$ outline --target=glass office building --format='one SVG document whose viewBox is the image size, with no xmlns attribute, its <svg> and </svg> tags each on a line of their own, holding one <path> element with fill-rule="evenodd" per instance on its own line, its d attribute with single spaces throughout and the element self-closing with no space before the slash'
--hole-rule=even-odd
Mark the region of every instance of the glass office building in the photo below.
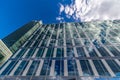
<svg viewBox="0 0 120 80">
<path fill-rule="evenodd" d="M 2 40 L 9 48 L 13 53 L 13 54 L 9 59 L 8 61 L 3 64 L 0 68 L 0 79 L 7 80 L 60 80 L 120 80 L 120 20 L 116 20 L 112 21 L 97 21 L 89 22 L 71 23 L 49 24 L 43 24 L 38 21 L 33 21 L 27 24 L 28 27 L 31 26 L 27 31 L 24 25 L 23 30 L 19 29 Z M 14 37 L 16 36 L 17 38 Z"/>
</svg>

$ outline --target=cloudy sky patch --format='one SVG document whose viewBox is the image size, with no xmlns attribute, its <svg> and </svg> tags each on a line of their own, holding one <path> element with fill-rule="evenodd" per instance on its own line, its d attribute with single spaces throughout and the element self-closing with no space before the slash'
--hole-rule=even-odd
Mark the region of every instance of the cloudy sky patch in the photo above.
<svg viewBox="0 0 120 80">
<path fill-rule="evenodd" d="M 63 20 L 63 16 L 61 14 L 63 13 L 67 16 L 65 17 L 71 19 L 71 18 L 75 20 L 85 21 L 98 20 L 109 20 L 120 19 L 120 8 L 119 10 L 120 6 L 120 0 L 71 0 L 71 4 L 58 3 L 60 4 L 60 7 L 59 18 L 61 17 Z M 58 16 L 56 19 L 58 20 Z"/>
</svg>

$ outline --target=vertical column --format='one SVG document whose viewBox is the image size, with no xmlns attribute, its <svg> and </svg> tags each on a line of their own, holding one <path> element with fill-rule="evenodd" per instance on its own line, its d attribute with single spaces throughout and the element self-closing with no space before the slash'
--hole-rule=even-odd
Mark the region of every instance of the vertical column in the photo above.
<svg viewBox="0 0 120 80">
<path fill-rule="evenodd" d="M 33 58 L 35 58 L 36 54 L 38 53 L 39 49 L 40 48 L 37 48 L 32 57 Z M 36 40 L 37 40 L 39 36 L 40 36 L 43 31 L 43 29 L 42 29 L 39 35 Z M 40 46 L 42 43 L 42 41 L 41 41 L 38 46 L 39 47 L 40 47 Z M 45 38 L 45 37 L 44 36 L 44 38 Z"/>
<path fill-rule="evenodd" d="M 21 63 L 23 61 L 19 61 L 16 65 L 12 70 L 9 75 L 12 76 L 14 75 L 14 73 L 18 67 Z M 19 49 L 17 53 L 19 54 L 21 53 L 19 53 L 21 49 L 20 50 Z M 30 51 L 29 50 L 25 52 L 27 53 L 26 54 Z"/>
<path fill-rule="evenodd" d="M 35 76 L 39 76 L 41 72 L 41 70 L 43 66 L 44 60 L 43 61 L 41 58 L 40 63 L 36 72 Z M 42 58 L 45 58 L 48 48 L 45 48 L 45 50 L 43 54 Z M 48 41 L 47 46 L 48 47 L 49 46 L 50 40 L 52 36 L 53 30 Z M 48 33 L 49 28 L 49 26 L 47 31 Z M 45 39 L 45 36 L 44 37 Z M 39 46 L 40 46 L 40 45 L 39 44 Z"/>
<path fill-rule="evenodd" d="M 52 63 L 50 69 L 50 76 L 55 76 L 55 60 L 52 60 Z M 57 57 L 56 56 L 57 48 L 54 48 L 53 58 Z M 57 34 L 56 35 L 56 39 L 58 39 L 59 33 L 59 27 L 61 26 L 58 26 Z M 55 45 L 56 47 L 58 43 L 58 40 L 56 40 Z M 54 31 L 55 31 L 55 30 L 54 29 Z"/>
<path fill-rule="evenodd" d="M 105 47 L 107 46 L 105 46 L 100 42 L 102 45 L 104 47 L 111 57 L 116 57 Z M 115 59 L 115 61 L 120 67 L 120 61 L 117 59 Z M 118 50 L 120 53 L 120 49 L 118 49 L 115 45 L 111 45 L 115 47 L 114 48 Z M 108 40 L 110 44 L 112 44 L 111 41 L 110 41 L 105 37 L 107 40 L 107 42 Z M 110 37 L 112 37 L 111 34 Z M 114 31 L 114 33 L 115 33 L 115 32 Z"/>
<path fill-rule="evenodd" d="M 50 69 L 50 76 L 55 76 L 55 60 L 52 60 L 52 63 Z M 56 54 L 57 48 L 54 49 L 53 58 L 57 57 L 56 56 Z"/>
<path fill-rule="evenodd" d="M 22 57 L 22 58 L 26 58 L 25 57 L 28 53 L 30 50 L 30 48 L 28 49 L 27 50 Z"/>
<path fill-rule="evenodd" d="M 95 67 L 95 65 L 94 65 L 92 60 L 88 60 L 92 69 L 93 72 L 95 76 L 99 76 L 99 75 Z M 87 57 L 91 57 L 90 56 L 88 52 L 84 46 L 83 48 Z M 75 29 L 79 37 L 81 38 L 76 28 L 75 26 Z M 84 44 L 80 38 L 80 40 L 82 45 L 84 45 Z"/>
<path fill-rule="evenodd" d="M 20 49 L 11 57 L 14 58 L 19 54 L 19 52 L 23 49 Z"/>
<path fill-rule="evenodd" d="M 66 34 L 65 29 L 65 25 L 64 23 L 63 30 L 64 36 L 63 34 L 64 38 L 64 57 L 67 57 L 67 54 L 66 51 L 67 53 L 66 48 L 66 35 L 65 37 Z M 64 60 L 64 76 L 68 76 L 68 69 L 67 64 L 67 60 Z"/>
<path fill-rule="evenodd" d="M 33 61 L 31 59 L 23 72 L 22 76 L 26 76 L 27 73 Z M 22 58 L 26 58 L 25 57 L 28 53 L 30 50 L 30 48 L 29 48 L 22 57 Z M 18 68 L 17 67 L 16 65 L 12 72 L 10 75 L 11 75 L 16 71 L 14 69 Z M 34 43 L 35 45 L 35 40 L 30 46 L 31 47 L 33 47 Z M 40 35 L 36 35 L 38 36 L 34 39 L 37 40 L 39 36 Z M 17 65 L 20 65 L 21 61 L 20 63 L 17 63 Z M 34 33 L 34 35 L 35 35 L 35 34 Z M 32 57 L 33 57 L 33 56 L 32 55 Z"/>
<path fill-rule="evenodd" d="M 22 76 L 26 76 L 27 73 L 33 61 L 31 60 L 30 60 L 27 66 L 23 72 Z"/>
<path fill-rule="evenodd" d="M 78 59 L 74 60 L 76 61 L 78 73 L 79 73 L 79 76 L 83 76 L 82 68 L 81 67 L 80 63 Z M 71 32 L 72 27 L 74 27 L 74 26 L 70 27 L 72 26 L 68 26 L 69 28 L 70 34 L 72 38 L 73 38 L 73 33 L 72 30 Z M 77 52 L 76 47 L 74 47 L 72 48 L 74 49 L 74 53 L 75 57 L 79 57 L 78 56 Z M 74 40 L 75 39 L 72 39 L 72 42 L 73 46 L 76 46 L 75 45 Z"/>
<path fill-rule="evenodd" d="M 21 63 L 23 61 L 19 61 L 15 66 L 11 72 L 10 72 L 9 76 L 13 76 L 14 74 L 14 73 Z"/>
<path fill-rule="evenodd" d="M 108 53 L 111 57 L 115 57 L 111 52 L 111 50 L 110 52 L 106 46 L 104 46 L 100 41 L 100 43 L 102 46 Z M 120 67 L 120 61 L 117 59 L 115 59 L 115 61 Z"/>
<path fill-rule="evenodd" d="M 111 36 L 110 31 L 116 34 L 117 36 L 117 33 L 113 30 L 112 26 L 111 28 L 108 28 L 106 34 L 108 36 L 108 34 L 111 38 L 112 36 L 112 34 Z M 112 54 L 110 50 L 109 52 L 109 50 L 106 46 L 102 45 L 104 44 L 100 42 L 100 43 L 104 49 L 108 52 L 111 57 L 115 57 L 113 54 L 113 52 Z M 108 37 L 103 37 L 113 46 L 115 47 L 114 48 L 118 50 L 120 53 L 120 51 L 115 45 L 112 45 L 111 41 L 108 39 L 106 38 Z M 120 67 L 120 61 L 117 59 L 115 59 L 115 61 Z M 100 54 L 100 56 L 101 56 L 101 55 Z"/>
<path fill-rule="evenodd" d="M 38 34 L 37 36 L 33 42 L 30 46 L 31 47 L 33 47 L 34 43 L 35 45 L 35 40 L 37 40 L 39 36 Z M 26 58 L 25 57 L 28 53 L 30 50 L 30 48 L 29 48 L 22 57 L 22 58 Z M 38 31 L 37 29 L 36 33 Z M 38 33 L 41 34 L 41 33 L 42 32 Z M 34 33 L 33 37 L 35 35 Z M 30 37 L 30 39 L 31 39 L 31 38 Z"/>
<path fill-rule="evenodd" d="M 33 61 L 31 59 L 23 72 L 22 76 L 26 76 L 27 73 Z M 30 50 L 30 48 L 29 48 L 22 57 L 22 58 L 26 58 L 25 57 L 28 53 Z M 34 43 L 33 42 L 30 46 L 32 47 Z M 14 70 L 13 68 L 14 72 L 16 71 Z M 18 63 L 17 64 L 18 66 Z"/>
<path fill-rule="evenodd" d="M 0 71 L 0 74 L 2 74 L 2 73 L 12 61 L 10 60 L 9 60 Z"/>
<path fill-rule="evenodd" d="M 19 61 L 16 65 L 12 70 L 9 75 L 11 76 L 14 75 L 15 70 L 16 70 L 22 61 Z M 12 61 L 8 61 L 5 65 L 1 70 L 0 72 L 2 73 L 7 67 L 10 63 Z M 20 51 L 23 49 L 19 49 L 14 55 L 12 58 L 15 58 L 19 53 L 20 55 Z M 27 41 L 21 46 L 23 47 L 29 42 Z M 33 35 L 29 38 L 30 40 L 33 36 Z M 36 30 L 34 33 L 37 32 Z M 28 51 L 27 50 L 27 52 L 28 52 Z"/>
<path fill-rule="evenodd" d="M 110 74 L 111 76 L 115 76 L 114 72 L 113 72 L 105 60 L 102 59 L 101 62 L 102 60 L 102 64 L 103 63 Z M 99 52 L 91 41 L 90 39 L 84 31 L 83 31 L 86 36 L 91 44 L 93 44 L 91 45 L 95 47 L 93 47 L 97 53 L 98 57 L 102 57 L 102 56 Z"/>
<path fill-rule="evenodd" d="M 43 42 L 43 40 L 44 40 L 46 35 L 44 35 L 38 46 L 39 48 Z M 43 32 L 45 30 L 44 28 Z M 47 31 L 46 32 L 47 34 Z M 42 35 L 42 34 L 41 33 L 41 35 Z"/>
<path fill-rule="evenodd" d="M 39 48 L 37 48 L 34 53 L 32 57 L 32 58 L 36 58 L 35 57 L 39 50 Z"/>
</svg>

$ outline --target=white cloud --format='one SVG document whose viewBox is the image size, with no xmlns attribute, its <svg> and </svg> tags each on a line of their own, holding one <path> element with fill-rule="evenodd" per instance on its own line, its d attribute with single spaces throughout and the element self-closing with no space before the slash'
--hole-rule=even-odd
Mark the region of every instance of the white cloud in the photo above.
<svg viewBox="0 0 120 80">
<path fill-rule="evenodd" d="M 56 17 L 56 20 L 64 20 L 64 18 L 59 16 L 60 17 Z"/>
<path fill-rule="evenodd" d="M 66 17 L 75 19 L 76 20 L 80 19 L 80 20 L 84 21 L 99 20 L 104 20 L 109 19 L 111 20 L 116 19 L 120 19 L 120 8 L 119 10 L 120 6 L 120 0 L 72 0 L 74 1 L 70 4 L 64 5 L 66 4 L 59 4 L 61 5 L 60 8 L 60 13 L 65 13 L 66 15 Z M 62 17 L 61 14 L 60 16 Z"/>
<path fill-rule="evenodd" d="M 120 7 L 120 1 L 116 0 L 112 1 L 114 0 L 103 0 L 102 2 L 94 7 L 90 10 L 89 14 L 85 15 L 85 20 L 89 18 L 90 18 L 89 21 L 92 20 L 96 19 L 99 20 L 103 20 L 110 19 L 111 20 L 116 19 L 120 19 L 120 13 L 119 15 L 120 11 L 119 9 Z"/>
<path fill-rule="evenodd" d="M 67 4 L 65 8 L 65 13 L 68 14 L 69 14 L 69 12 L 70 8 Z"/>
<path fill-rule="evenodd" d="M 61 3 L 60 6 L 60 15 L 62 11 L 63 12 L 64 11 L 64 7 Z"/>
<path fill-rule="evenodd" d="M 64 17 L 58 16 L 60 17 L 56 17 L 56 21 L 57 20 L 61 23 L 65 22 L 64 19 Z"/>
</svg>

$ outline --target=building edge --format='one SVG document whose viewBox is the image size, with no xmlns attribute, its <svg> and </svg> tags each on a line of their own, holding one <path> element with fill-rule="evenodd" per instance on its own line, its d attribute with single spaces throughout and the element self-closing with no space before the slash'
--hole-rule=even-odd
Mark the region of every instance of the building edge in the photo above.
<svg viewBox="0 0 120 80">
<path fill-rule="evenodd" d="M 0 38 L 0 66 L 10 58 L 12 54 L 13 54 L 10 50 L 4 43 Z"/>
<path fill-rule="evenodd" d="M 28 25 L 29 29 L 27 31 L 23 31 L 27 28 L 26 26 L 27 24 L 20 28 L 15 31 L 17 32 L 13 33 L 12 33 L 3 39 L 2 40 L 6 45 L 13 53 L 14 54 L 21 46 L 33 33 L 36 29 L 37 31 L 37 27 L 38 29 L 39 27 L 42 23 L 42 21 L 37 21 L 35 20 L 28 23 L 28 24 L 31 23 L 31 25 Z M 21 35 L 22 33 L 22 36 L 18 37 L 17 40 L 14 40 L 14 36 L 18 36 Z M 11 44 L 11 43 L 13 40 L 13 44 L 11 45 L 10 46 L 9 43 Z M 16 33 L 19 31 L 23 32 L 21 33 Z M 10 41 L 8 42 L 6 41 Z M 31 26 L 32 27 L 30 27 L 30 26 Z M 22 29 L 21 30 L 21 28 L 22 28 Z M 24 34 L 23 35 L 23 33 L 24 33 Z"/>
<path fill-rule="evenodd" d="M 1 40 L 0 38 L 0 66 L 4 64 L 12 55 L 13 54 L 23 45 L 21 44 L 24 44 L 27 39 L 32 35 L 35 30 L 37 30 L 42 23 L 42 21 L 31 21 L 36 24 L 34 25 L 26 32 L 25 33 L 23 36 L 19 37 L 18 38 L 15 42 L 14 40 L 14 45 L 13 43 L 10 47 L 9 44 L 10 43 L 5 41 L 8 40 L 9 42 L 10 38 L 11 37 L 13 37 L 13 38 L 10 39 L 13 39 L 15 38 L 12 36 L 15 35 L 17 36 L 19 34 L 13 33 L 12 33 Z M 24 24 L 23 28 L 26 29 Z M 16 30 L 18 30 L 22 29 L 20 28 L 18 29 Z"/>
</svg>

